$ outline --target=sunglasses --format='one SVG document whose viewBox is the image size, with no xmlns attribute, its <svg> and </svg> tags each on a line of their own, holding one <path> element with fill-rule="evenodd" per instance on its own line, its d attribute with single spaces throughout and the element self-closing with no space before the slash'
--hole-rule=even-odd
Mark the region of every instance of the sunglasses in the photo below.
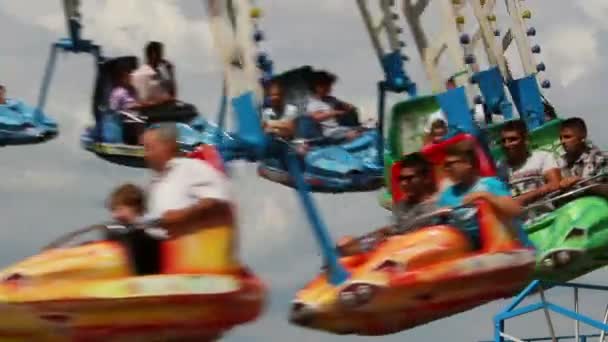
<svg viewBox="0 0 608 342">
<path fill-rule="evenodd" d="M 443 164 L 443 168 L 446 169 L 450 169 L 454 166 L 458 164 L 462 164 L 467 162 L 464 160 L 453 160 L 451 161 L 447 161 Z"/>
<path fill-rule="evenodd" d="M 405 181 L 410 181 L 417 177 L 417 175 L 409 175 L 405 176 L 401 175 L 398 178 L 398 179 L 400 182 Z"/>
<path fill-rule="evenodd" d="M 520 138 L 516 137 L 504 137 L 506 138 L 501 138 L 501 143 L 507 143 L 514 142 L 520 140 Z"/>
</svg>

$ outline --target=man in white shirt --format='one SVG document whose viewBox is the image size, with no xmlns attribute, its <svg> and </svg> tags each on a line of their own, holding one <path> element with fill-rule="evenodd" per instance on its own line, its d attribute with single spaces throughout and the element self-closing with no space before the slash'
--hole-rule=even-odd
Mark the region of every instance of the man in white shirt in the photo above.
<svg viewBox="0 0 608 342">
<path fill-rule="evenodd" d="M 527 205 L 554 191 L 558 190 L 561 178 L 560 171 L 556 160 L 552 153 L 543 151 L 530 151 L 528 144 L 528 131 L 525 123 L 521 120 L 508 121 L 502 128 L 501 133 L 501 143 L 506 158 L 498 163 L 498 170 L 502 177 L 508 180 L 511 185 L 511 191 L 521 205 Z"/>
<path fill-rule="evenodd" d="M 180 157 L 177 141 L 177 130 L 175 124 L 168 123 L 147 130 L 143 137 L 145 156 L 146 161 L 155 174 L 148 188 L 148 216 L 160 218 L 162 227 L 168 230 L 170 236 L 179 235 L 194 226 L 200 228 L 200 221 L 217 220 L 231 220 L 231 215 L 226 215 L 230 210 L 231 199 L 228 178 L 209 164 L 200 160 Z"/>
<path fill-rule="evenodd" d="M 176 97 L 177 90 L 174 73 L 174 69 L 171 63 L 164 59 L 163 45 L 159 42 L 149 42 L 145 49 L 146 59 L 146 63 L 142 65 L 132 73 L 132 82 L 137 92 L 139 100 L 143 102 L 162 102 Z"/>
</svg>

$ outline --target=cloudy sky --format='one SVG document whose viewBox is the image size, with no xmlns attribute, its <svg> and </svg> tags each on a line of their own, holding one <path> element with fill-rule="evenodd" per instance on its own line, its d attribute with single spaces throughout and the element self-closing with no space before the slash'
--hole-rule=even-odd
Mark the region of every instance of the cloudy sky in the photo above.
<svg viewBox="0 0 608 342">
<path fill-rule="evenodd" d="M 51 239 L 64 232 L 107 219 L 102 201 L 113 186 L 125 181 L 146 182 L 147 172 L 108 164 L 81 150 L 78 139 L 83 128 L 91 121 L 90 102 L 94 72 L 92 59 L 85 55 L 63 55 L 59 59 L 47 109 L 61 124 L 61 137 L 44 145 L 2 148 L 0 214 L 3 224 L 0 234 L 0 259 L 5 265 L 31 254 Z M 256 177 L 253 166 L 239 165 L 233 169 L 239 205 L 243 259 L 270 285 L 271 300 L 268 310 L 258 322 L 235 329 L 225 341 L 347 341 L 367 341 L 371 338 L 338 337 L 290 326 L 285 319 L 291 295 L 318 271 L 320 257 L 293 192 Z M 200 1 L 121 0 L 97 1 L 83 1 L 85 35 L 102 44 L 106 55 L 140 54 L 146 41 L 152 39 L 165 41 L 169 58 L 176 63 L 182 98 L 197 105 L 202 113 L 213 119 L 217 109 L 221 77 Z M 262 23 L 269 39 L 265 45 L 280 71 L 305 64 L 331 70 L 341 77 L 336 93 L 372 114 L 375 101 L 375 83 L 382 75 L 353 0 L 304 1 L 300 0 L 260 0 L 266 14 Z M 533 12 L 533 20 L 553 88 L 546 94 L 563 116 L 581 115 L 588 120 L 594 141 L 603 146 L 608 142 L 601 129 L 606 122 L 603 97 L 608 68 L 602 61 L 608 56 L 608 2 L 604 0 L 531 0 L 526 2 Z M 0 83 L 7 85 L 10 95 L 35 103 L 50 43 L 65 32 L 59 1 L 0 0 L 0 29 L 4 44 L 0 52 Z M 318 202 L 334 237 L 361 233 L 387 223 L 389 213 L 378 207 L 375 193 L 317 196 Z M 374 338 L 379 341 L 474 341 L 492 337 L 491 316 L 506 302 L 498 301 L 472 311 L 396 335 Z M 541 314 L 507 325 L 515 336 L 547 335 Z M 425 89 L 421 66 L 413 48 L 406 48 L 413 61 L 407 65 L 409 73 Z M 582 305 L 599 318 L 605 303 L 605 296 L 586 297 Z M 605 283 L 606 271 L 598 271 L 585 278 L 596 283 Z M 572 324 L 561 324 L 561 333 L 572 333 Z M 566 300 L 568 293 L 555 291 L 559 300 Z M 405 40 L 412 42 L 406 29 Z"/>
</svg>

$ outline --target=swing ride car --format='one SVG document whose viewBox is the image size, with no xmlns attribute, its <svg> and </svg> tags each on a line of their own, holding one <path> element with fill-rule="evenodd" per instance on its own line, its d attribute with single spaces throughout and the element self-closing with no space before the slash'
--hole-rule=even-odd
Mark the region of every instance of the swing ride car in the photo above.
<svg viewBox="0 0 608 342">
<path fill-rule="evenodd" d="M 329 139 L 323 137 L 320 125 L 306 115 L 306 102 L 311 94 L 310 90 L 311 78 L 314 71 L 309 67 L 301 67 L 274 77 L 274 81 L 280 83 L 285 95 L 285 101 L 296 106 L 298 110 L 298 115 L 295 119 L 295 132 L 294 143 L 308 146 L 306 153 L 302 156 L 304 168 L 304 177 L 305 181 L 313 192 L 328 192 L 332 193 L 375 190 L 382 186 L 383 172 L 383 167 L 378 161 L 378 141 L 380 137 L 377 129 L 362 127 L 358 117 L 358 113 L 354 110 L 338 120 L 342 126 L 359 131 L 360 136 L 350 141 Z M 280 156 L 274 155 L 261 161 L 258 167 L 258 174 L 265 179 L 285 185 L 293 187 L 294 182 Z"/>
<path fill-rule="evenodd" d="M 191 152 L 198 146 L 206 144 L 217 144 L 223 140 L 236 140 L 220 129 L 202 118 L 194 106 L 180 101 L 175 101 L 139 110 L 115 111 L 108 108 L 109 92 L 111 88 L 111 77 L 117 68 L 126 68 L 130 71 L 137 69 L 137 58 L 133 56 L 126 56 L 113 59 L 108 59 L 98 65 L 98 74 L 93 106 L 95 113 L 95 125 L 86 129 L 85 133 L 81 137 L 81 141 L 84 148 L 109 161 L 128 166 L 143 167 L 143 147 L 139 142 L 141 132 L 151 125 L 163 122 L 175 122 L 179 132 L 178 142 L 180 150 L 184 152 Z"/>
<path fill-rule="evenodd" d="M 159 256 L 145 250 L 133 238 L 126 235 L 142 229 L 159 227 L 156 222 L 149 222 L 132 226 L 116 224 L 95 225 L 66 235 L 53 242 L 41 252 L 0 271 L 0 311 L 5 319 L 0 324 L 0 338 L 21 341 L 64 341 L 131 340 L 139 338 L 175 340 L 190 338 L 207 341 L 215 339 L 236 326 L 255 320 L 263 311 L 266 294 L 266 286 L 229 252 L 235 228 L 232 224 L 200 223 L 200 227 L 193 232 L 172 237 L 161 242 Z M 190 156 L 207 160 L 216 167 L 223 167 L 217 149 L 205 145 Z M 145 271 L 154 260 L 158 260 L 160 272 L 156 273 Z M 232 222 L 232 210 L 228 209 L 221 214 L 231 218 L 225 222 Z"/>
<path fill-rule="evenodd" d="M 4 104 L 0 104 L 0 146 L 9 145 L 19 145 L 39 143 L 47 141 L 52 139 L 58 135 L 58 126 L 55 120 L 36 108 L 31 107 L 18 99 L 7 98 Z"/>
<path fill-rule="evenodd" d="M 351 276 L 339 284 L 330 283 L 326 273 L 322 273 L 296 294 L 289 321 L 301 326 L 339 334 L 384 335 L 408 329 L 444 317 L 465 311 L 495 299 L 511 296 L 529 281 L 535 265 L 534 250 L 521 244 L 510 225 L 500 221 L 488 203 L 480 202 L 476 204 L 476 219 L 480 231 L 481 249 L 474 250 L 468 237 L 455 224 L 443 224 L 415 229 L 409 232 L 365 243 L 370 247 L 360 254 L 341 258 L 340 263 Z M 477 141 L 470 135 L 461 134 L 441 143 L 424 149 L 423 153 L 429 158 L 438 170 L 445 155 L 445 146 L 464 140 Z M 492 175 L 494 171 L 490 160 L 483 153 L 481 147 L 477 143 L 477 153 L 483 175 Z M 461 208 L 443 209 L 428 216 L 444 217 Z M 435 172 L 438 181 L 442 180 L 442 173 Z"/>
<path fill-rule="evenodd" d="M 136 167 L 143 167 L 143 148 L 139 142 L 141 131 L 147 127 L 162 122 L 175 122 L 179 132 L 179 147 L 184 152 L 191 152 L 199 145 L 210 144 L 225 146 L 229 145 L 232 155 L 225 155 L 227 161 L 234 158 L 247 158 L 239 154 L 246 147 L 240 146 L 240 140 L 202 117 L 195 106 L 178 100 L 170 101 L 160 105 L 142 108 L 138 110 L 118 111 L 110 110 L 108 105 L 112 84 L 113 76 L 119 69 L 130 72 L 138 67 L 138 57 L 128 56 L 109 58 L 102 55 L 101 46 L 95 44 L 90 40 L 81 39 L 82 24 L 79 10 L 80 2 L 76 0 L 62 0 L 69 37 L 60 39 L 52 45 L 40 93 L 40 108 L 44 107 L 49 90 L 58 51 L 90 54 L 94 58 L 97 69 L 95 87 L 92 97 L 92 110 L 95 122 L 93 127 L 87 127 L 81 137 L 81 145 L 87 150 L 108 161 L 122 165 Z M 219 117 L 222 122 L 225 114 L 227 96 L 222 96 Z"/>
</svg>

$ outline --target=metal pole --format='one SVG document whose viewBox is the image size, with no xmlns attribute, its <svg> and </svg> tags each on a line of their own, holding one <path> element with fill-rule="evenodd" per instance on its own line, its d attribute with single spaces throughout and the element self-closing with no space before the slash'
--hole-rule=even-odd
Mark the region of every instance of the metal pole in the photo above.
<svg viewBox="0 0 608 342">
<path fill-rule="evenodd" d="M 297 191 L 313 230 L 313 232 L 318 241 L 328 269 L 328 276 L 329 282 L 333 285 L 339 285 L 348 279 L 349 274 L 339 262 L 337 252 L 326 227 L 319 214 L 312 197 L 308 189 L 308 185 L 304 182 L 299 163 L 299 158 L 285 146 L 285 150 L 284 154 L 287 160 L 287 164 L 291 175 L 294 179 Z"/>
<path fill-rule="evenodd" d="M 578 295 L 578 288 L 574 288 L 574 308 L 577 315 L 579 314 Z M 577 340 L 579 339 L 580 329 L 580 322 L 577 320 L 575 320 L 575 339 Z"/>
<path fill-rule="evenodd" d="M 603 324 L 606 324 L 608 321 L 608 305 L 606 305 L 604 317 L 603 322 Z M 604 330 L 602 330 L 600 334 L 599 341 L 600 342 L 604 342 L 605 335 L 606 331 Z"/>
<path fill-rule="evenodd" d="M 552 340 L 552 342 L 557 342 L 553 325 L 552 324 L 549 312 L 546 306 L 546 301 L 543 289 L 541 285 L 539 288 L 540 294 L 541 299 L 543 303 L 543 309 L 547 322 L 550 332 Z"/>
<path fill-rule="evenodd" d="M 383 160 L 384 150 L 384 130 L 385 108 L 385 100 L 386 90 L 384 81 L 378 82 L 378 109 L 377 107 L 378 113 L 378 135 L 379 135 L 377 143 L 378 153 L 378 165 L 383 165 L 384 159 Z"/>
<path fill-rule="evenodd" d="M 38 101 L 37 108 L 40 112 L 43 112 L 50 84 L 52 77 L 54 71 L 57 51 L 57 47 L 54 43 L 51 48 L 51 52 L 46 66 L 45 73 L 42 84 L 40 90 Z"/>
</svg>

